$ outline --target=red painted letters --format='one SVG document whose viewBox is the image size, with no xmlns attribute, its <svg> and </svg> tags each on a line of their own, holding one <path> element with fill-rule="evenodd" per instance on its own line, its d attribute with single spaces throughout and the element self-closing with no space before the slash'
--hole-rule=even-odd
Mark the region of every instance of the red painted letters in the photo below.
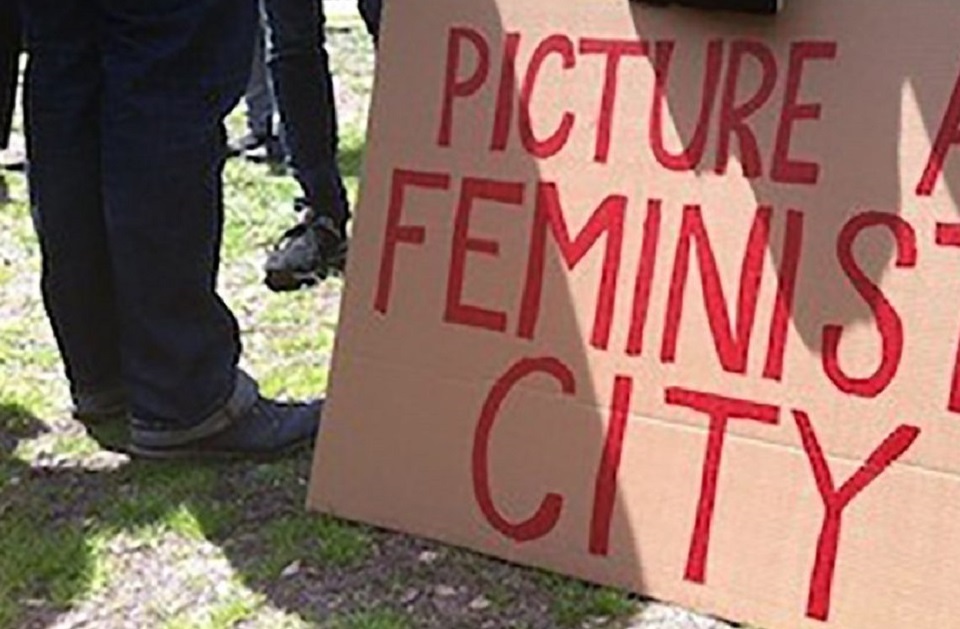
<svg viewBox="0 0 960 629">
<path fill-rule="evenodd" d="M 401 242 L 421 245 L 425 240 L 425 229 L 420 226 L 400 225 L 407 187 L 414 187 L 426 189 L 445 190 L 450 187 L 450 176 L 442 173 L 421 172 L 398 169 L 394 172 L 391 187 L 390 203 L 387 214 L 386 229 L 380 266 L 379 279 L 375 303 L 375 309 L 382 313 L 387 313 L 393 279 L 397 245 Z"/>
<path fill-rule="evenodd" d="M 825 456 L 808 417 L 803 411 L 794 411 L 794 415 L 825 509 L 824 520 L 817 547 L 816 559 L 811 580 L 807 613 L 809 617 L 819 620 L 828 620 L 832 586 L 841 530 L 843 512 L 853 499 L 908 450 L 921 432 L 918 428 L 907 426 L 898 427 L 871 455 L 855 474 L 841 488 L 837 488 Z"/>
<path fill-rule="evenodd" d="M 550 376 L 560 383 L 564 395 L 574 395 L 576 388 L 574 376 L 567 366 L 553 358 L 523 359 L 514 365 L 497 381 L 484 404 L 476 430 L 473 447 L 472 464 L 475 497 L 483 514 L 493 527 L 505 536 L 518 542 L 528 542 L 547 535 L 556 525 L 562 511 L 563 499 L 559 494 L 551 493 L 546 496 L 533 516 L 521 523 L 512 523 L 502 516 L 495 505 L 490 487 L 488 450 L 491 433 L 500 410 L 510 392 L 522 380 L 538 374 Z"/>
<path fill-rule="evenodd" d="M 768 242 L 772 209 L 765 207 L 758 208 L 750 234 L 742 264 L 736 317 L 736 331 L 732 328 L 716 262 L 699 206 L 686 206 L 677 249 L 666 317 L 661 358 L 664 362 L 675 362 L 676 348 L 683 309 L 691 242 L 694 244 L 702 280 L 702 293 L 714 342 L 721 364 L 727 372 L 745 373 L 756 310 L 765 249 Z"/>
<path fill-rule="evenodd" d="M 539 315 L 546 253 L 545 249 L 548 228 L 554 237 L 566 266 L 571 270 L 579 263 L 604 233 L 608 236 L 597 303 L 591 343 L 595 348 L 606 349 L 609 340 L 616 295 L 622 244 L 626 197 L 617 195 L 605 199 L 576 238 L 572 240 L 560 205 L 559 194 L 555 185 L 550 183 L 540 183 L 534 225 L 531 239 L 527 277 L 523 294 L 518 334 L 525 338 L 533 338 Z"/>
<path fill-rule="evenodd" d="M 824 328 L 822 359 L 824 369 L 831 380 L 841 391 L 863 397 L 875 397 L 886 389 L 896 374 L 903 352 L 903 326 L 899 315 L 876 284 L 861 269 L 854 258 L 853 247 L 856 239 L 862 231 L 875 226 L 885 226 L 895 237 L 897 249 L 896 265 L 900 268 L 912 268 L 917 262 L 916 238 L 913 228 L 901 218 L 895 215 L 876 212 L 868 212 L 854 217 L 844 227 L 837 242 L 837 254 L 842 267 L 857 291 L 865 300 L 873 312 L 881 335 L 882 344 L 880 364 L 874 373 L 864 378 L 855 378 L 848 375 L 839 364 L 838 350 L 844 327 L 837 325 L 829 325 Z"/>
<path fill-rule="evenodd" d="M 512 183 L 480 179 L 464 179 L 461 196 L 456 215 L 448 280 L 446 310 L 444 316 L 444 322 L 459 324 L 501 332 L 506 329 L 506 314 L 476 306 L 464 304 L 462 299 L 465 276 L 466 259 L 469 251 L 495 257 L 499 254 L 499 245 L 496 241 L 471 237 L 469 232 L 471 215 L 478 200 L 493 201 L 501 204 L 518 206 L 523 203 L 524 187 L 522 183 Z"/>
<path fill-rule="evenodd" d="M 474 29 L 466 28 L 452 28 L 450 34 L 447 53 L 446 80 L 444 88 L 443 107 L 438 142 L 439 146 L 450 146 L 452 139 L 455 100 L 476 94 L 483 85 L 489 72 L 490 60 L 489 45 L 483 35 Z M 469 42 L 479 58 L 476 67 L 468 77 L 460 78 L 459 70 L 462 62 L 464 44 Z"/>
<path fill-rule="evenodd" d="M 724 443 L 729 423 L 732 419 L 755 421 L 767 424 L 777 424 L 780 412 L 777 407 L 674 387 L 666 390 L 666 404 L 686 407 L 704 414 L 710 418 L 709 437 L 704 463 L 700 497 L 685 575 L 685 579 L 698 583 L 705 583 L 708 553 Z"/>
</svg>

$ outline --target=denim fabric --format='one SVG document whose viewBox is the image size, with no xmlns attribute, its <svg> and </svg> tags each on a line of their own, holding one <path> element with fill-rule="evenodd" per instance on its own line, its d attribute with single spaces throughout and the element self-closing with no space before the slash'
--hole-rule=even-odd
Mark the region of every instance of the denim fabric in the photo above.
<svg viewBox="0 0 960 629">
<path fill-rule="evenodd" d="M 43 257 L 42 296 L 74 391 L 95 390 L 121 383 L 127 388 L 135 416 L 177 428 L 197 423 L 227 402 L 235 386 L 240 346 L 237 322 L 216 291 L 223 218 L 221 175 L 225 154 L 224 116 L 239 102 L 250 74 L 250 43 L 255 34 L 256 0 L 23 0 L 22 6 L 28 43 L 27 115 L 31 197 Z"/>
<path fill-rule="evenodd" d="M 247 119 L 248 129 L 251 134 L 258 137 L 265 137 L 272 136 L 277 133 L 274 122 L 277 111 L 272 81 L 267 67 L 265 46 L 268 28 L 264 14 L 259 22 L 253 41 L 253 54 L 250 80 L 248 84 L 244 99 L 247 110 Z"/>
<path fill-rule="evenodd" d="M 338 145 L 338 125 L 333 84 L 324 33 L 325 17 L 321 0 L 263 0 L 269 26 L 267 57 L 284 131 L 284 137 L 294 175 L 302 187 L 307 201 L 317 212 L 330 218 L 344 230 L 350 216 L 346 193 L 337 162 Z"/>
</svg>

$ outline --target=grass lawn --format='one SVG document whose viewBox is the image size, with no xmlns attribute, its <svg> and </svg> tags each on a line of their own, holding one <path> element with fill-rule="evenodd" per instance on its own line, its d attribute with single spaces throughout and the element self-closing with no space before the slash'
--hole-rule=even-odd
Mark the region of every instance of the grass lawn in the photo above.
<svg viewBox="0 0 960 629">
<path fill-rule="evenodd" d="M 68 394 L 38 291 L 39 253 L 31 227 L 23 178 L 10 178 L 15 202 L 0 209 L 0 627 L 155 627 L 171 629 L 237 627 L 328 627 L 336 629 L 382 629 L 480 627 L 626 627 L 642 607 L 638 601 L 619 593 L 504 564 L 422 541 L 304 513 L 303 505 L 310 456 L 272 465 L 203 466 L 141 463 L 100 451 L 68 417 Z M 291 201 L 298 191 L 291 179 L 246 162 L 231 162 L 226 171 L 227 221 L 221 289 L 244 329 L 245 366 L 258 377 L 266 394 L 284 398 L 322 394 L 337 320 L 340 286 L 335 282 L 295 295 L 273 295 L 263 285 L 260 271 L 267 246 L 295 220 Z M 338 21 L 331 29 L 343 126 L 343 165 L 352 195 L 356 193 L 373 51 L 357 25 Z M 714 627 L 718 624 L 678 613 L 660 627 Z M 229 121 L 235 132 L 243 125 L 240 110 Z"/>
</svg>

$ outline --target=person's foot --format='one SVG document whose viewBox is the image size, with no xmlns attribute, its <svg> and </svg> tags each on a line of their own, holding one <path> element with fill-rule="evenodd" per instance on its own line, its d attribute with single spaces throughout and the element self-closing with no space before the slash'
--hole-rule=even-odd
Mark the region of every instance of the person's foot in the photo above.
<svg viewBox="0 0 960 629">
<path fill-rule="evenodd" d="M 261 397 L 254 382 L 243 374 L 231 400 L 221 409 L 196 426 L 187 429 L 171 430 L 134 419 L 129 451 L 132 456 L 159 460 L 182 459 L 212 460 L 255 459 L 261 460 L 278 458 L 312 445 L 318 431 L 323 405 L 322 401 L 284 404 Z"/>
<path fill-rule="evenodd" d="M 308 209 L 302 222 L 284 233 L 276 247 L 269 255 L 265 265 L 265 284 L 275 292 L 293 291 L 305 287 L 313 286 L 332 275 L 342 275 L 345 269 L 348 246 L 346 238 L 342 234 L 342 230 L 329 218 L 316 215 L 313 211 Z"/>
<path fill-rule="evenodd" d="M 212 435 L 177 445 L 159 446 L 137 443 L 136 439 L 130 444 L 129 453 L 133 456 L 148 459 L 167 460 L 180 459 L 217 460 L 246 459 L 269 460 L 287 455 L 312 445 L 317 433 L 323 406 L 321 401 L 293 404 L 284 404 L 262 398 L 223 430 Z"/>
<path fill-rule="evenodd" d="M 104 449 L 115 452 L 126 452 L 129 436 L 130 417 L 126 394 L 122 387 L 110 387 L 89 391 L 78 391 L 73 393 L 73 418 L 83 426 L 87 434 Z"/>
</svg>

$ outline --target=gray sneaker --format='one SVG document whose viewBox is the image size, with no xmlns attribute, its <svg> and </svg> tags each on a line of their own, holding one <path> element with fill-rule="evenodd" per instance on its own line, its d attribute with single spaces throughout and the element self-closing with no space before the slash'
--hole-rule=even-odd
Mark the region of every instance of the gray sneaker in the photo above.
<svg viewBox="0 0 960 629">
<path fill-rule="evenodd" d="M 265 265 L 265 284 L 274 292 L 284 292 L 297 290 L 304 287 L 314 286 L 328 277 L 344 274 L 348 245 L 339 228 L 327 217 L 317 216 L 309 209 L 303 221 L 284 233 L 276 247 L 269 255 Z"/>
<path fill-rule="evenodd" d="M 198 424 L 184 428 L 176 428 L 132 418 L 129 453 L 138 458 L 163 460 L 176 459 L 209 460 L 269 460 L 290 455 L 313 445 L 320 424 L 323 405 L 323 400 L 295 403 L 282 403 L 263 398 L 255 381 L 241 371 L 238 375 L 236 388 L 227 403 Z"/>
</svg>

